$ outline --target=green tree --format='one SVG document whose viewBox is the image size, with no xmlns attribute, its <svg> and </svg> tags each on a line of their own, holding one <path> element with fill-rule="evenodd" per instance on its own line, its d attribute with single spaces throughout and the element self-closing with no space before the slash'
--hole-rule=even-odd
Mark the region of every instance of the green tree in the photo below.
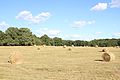
<svg viewBox="0 0 120 80">
<path fill-rule="evenodd" d="M 19 31 L 19 29 L 14 27 L 9 27 L 5 32 L 7 36 L 10 36 L 13 40 L 18 37 Z"/>
<path fill-rule="evenodd" d="M 71 46 L 71 45 L 78 46 L 93 46 L 93 47 L 97 45 L 101 47 L 109 47 L 114 46 L 112 47 L 116 46 L 120 46 L 120 39 L 113 39 L 115 38 L 109 39 L 97 39 L 89 41 L 75 40 L 76 41 L 68 40 L 62 40 L 62 38 L 58 38 L 58 37 L 53 38 L 53 39 L 47 36 L 46 34 L 40 37 L 40 38 L 35 35 L 33 35 L 29 28 L 21 28 L 13 27 L 9 27 L 5 32 L 5 33 L 1 31 L 0 32 L 0 43 L 1 47 L 3 45 L 7 46 L 6 45 L 20 46 L 19 45 L 27 46 L 36 44 L 37 45 L 42 45 L 44 44 L 49 46 L 53 45 L 58 46 L 64 45 Z"/>
<path fill-rule="evenodd" d="M 42 42 L 42 44 L 50 46 L 50 39 L 46 34 L 40 37 L 40 38 Z"/>
<path fill-rule="evenodd" d="M 31 31 L 29 30 L 31 29 L 25 28 L 21 28 L 19 29 L 14 27 L 10 27 L 4 32 L 6 33 L 5 44 L 6 45 L 24 45 L 22 46 L 33 45 L 34 43 L 34 38 Z"/>
<path fill-rule="evenodd" d="M 53 39 L 53 45 L 56 46 L 62 46 L 62 39 L 57 37 L 56 37 L 54 38 Z"/>
<path fill-rule="evenodd" d="M 19 34 L 18 39 L 20 44 L 24 46 L 26 45 L 26 46 L 30 45 L 34 45 L 35 44 L 35 40 L 33 36 L 31 31 L 29 30 L 31 29 L 25 28 L 20 28 L 19 30 Z"/>
<path fill-rule="evenodd" d="M 75 44 L 75 42 L 71 40 L 63 40 L 62 43 L 63 45 L 70 46 Z"/>
<path fill-rule="evenodd" d="M 74 43 L 75 46 L 87 46 L 88 44 L 88 42 L 86 41 L 79 40 L 75 40 Z"/>
<path fill-rule="evenodd" d="M 5 36 L 4 32 L 0 31 L 0 46 L 3 46 L 4 42 Z"/>
<path fill-rule="evenodd" d="M 120 38 L 117 42 L 118 46 L 120 46 Z"/>
<path fill-rule="evenodd" d="M 35 35 L 33 35 L 34 40 L 34 44 L 37 45 L 42 45 L 42 42 L 40 38 Z"/>
<path fill-rule="evenodd" d="M 15 27 L 10 27 L 5 31 L 6 37 L 4 41 L 5 41 L 5 44 L 3 45 L 13 45 L 11 46 L 15 45 L 19 45 L 18 37 L 19 35 L 19 29 Z"/>
</svg>

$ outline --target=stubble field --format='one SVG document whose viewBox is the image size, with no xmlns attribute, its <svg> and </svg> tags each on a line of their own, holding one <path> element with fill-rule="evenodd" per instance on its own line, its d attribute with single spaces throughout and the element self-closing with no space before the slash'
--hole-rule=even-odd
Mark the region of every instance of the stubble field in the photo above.
<svg viewBox="0 0 120 80">
<path fill-rule="evenodd" d="M 100 47 L 99 48 L 91 47 L 74 47 L 70 50 L 69 51 L 67 46 L 67 48 L 59 47 L 51 47 L 45 46 L 47 47 L 37 46 L 15 46 L 9 47 L 11 46 L 1 46 L 0 49 L 0 80 L 120 80 L 120 48 L 115 48 L 109 47 L 108 50 L 116 56 L 115 60 L 110 62 L 103 62 L 101 56 L 103 52 L 100 51 L 104 48 Z M 8 61 L 10 53 L 14 52 L 14 51 L 22 54 L 24 59 L 24 63 L 22 64 L 12 64 L 8 63 Z"/>
</svg>

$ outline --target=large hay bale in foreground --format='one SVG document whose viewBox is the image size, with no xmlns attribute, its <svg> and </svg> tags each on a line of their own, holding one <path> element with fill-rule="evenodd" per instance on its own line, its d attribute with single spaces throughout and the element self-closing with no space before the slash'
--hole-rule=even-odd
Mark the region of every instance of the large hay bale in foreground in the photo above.
<svg viewBox="0 0 120 80">
<path fill-rule="evenodd" d="M 105 52 L 106 53 L 103 53 L 102 57 L 104 62 L 105 60 L 107 62 L 115 60 L 115 55 L 113 53 L 109 53 Z"/>
<path fill-rule="evenodd" d="M 22 64 L 23 62 L 23 58 L 22 54 L 21 54 L 18 52 L 14 52 L 10 54 L 12 55 L 9 56 L 9 61 L 8 62 L 12 64 Z"/>
</svg>

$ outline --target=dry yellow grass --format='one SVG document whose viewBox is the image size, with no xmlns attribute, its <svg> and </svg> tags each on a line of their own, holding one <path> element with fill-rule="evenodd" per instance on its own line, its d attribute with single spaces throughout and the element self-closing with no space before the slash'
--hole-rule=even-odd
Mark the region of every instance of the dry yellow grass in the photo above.
<svg viewBox="0 0 120 80">
<path fill-rule="evenodd" d="M 9 46 L 5 47 L 0 47 L 0 80 L 120 80 L 120 48 L 108 48 L 110 51 L 116 55 L 116 59 L 113 61 L 108 63 L 103 61 L 102 60 L 101 55 L 99 51 L 103 49 L 102 48 L 80 47 L 73 47 L 75 48 L 71 50 L 73 51 L 69 51 L 65 49 L 61 46 L 62 47 L 49 47 L 47 46 L 44 48 L 41 46 L 40 50 L 37 50 L 36 47 L 32 46 L 28 47 L 20 47 L 22 46 L 12 47 Z M 24 56 L 25 62 L 22 64 L 16 65 L 12 65 L 7 62 L 8 56 L 9 54 L 10 56 L 11 51 L 16 51 L 22 53 Z M 70 53 L 72 54 L 67 54 Z"/>
</svg>

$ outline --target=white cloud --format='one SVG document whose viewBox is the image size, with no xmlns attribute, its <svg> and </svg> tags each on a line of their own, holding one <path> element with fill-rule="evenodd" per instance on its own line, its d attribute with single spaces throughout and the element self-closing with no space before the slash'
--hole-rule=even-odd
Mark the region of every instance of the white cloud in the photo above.
<svg viewBox="0 0 120 80">
<path fill-rule="evenodd" d="M 44 28 L 39 29 L 37 32 L 39 35 L 43 35 L 46 34 L 51 37 L 53 37 L 59 35 L 61 31 L 60 30 L 52 29 Z"/>
<path fill-rule="evenodd" d="M 96 32 L 95 35 L 103 34 L 102 33 L 102 32 Z"/>
<path fill-rule="evenodd" d="M 94 33 L 81 34 L 69 34 L 65 36 L 68 40 L 84 40 L 91 41 L 89 40 L 99 39 L 103 38 L 104 35 L 103 32 L 92 32 Z"/>
<path fill-rule="evenodd" d="M 98 4 L 94 6 L 89 10 L 96 11 L 101 11 L 107 9 L 108 5 L 107 3 L 98 3 Z"/>
<path fill-rule="evenodd" d="M 33 23 L 39 23 L 48 19 L 51 15 L 49 12 L 43 12 L 35 16 L 34 17 L 30 11 L 23 11 L 19 13 L 16 17 L 16 19 L 29 21 Z"/>
<path fill-rule="evenodd" d="M 81 20 L 79 21 L 74 21 L 73 24 L 74 27 L 77 28 L 88 25 L 94 24 L 96 22 L 93 20 L 89 21 Z"/>
<path fill-rule="evenodd" d="M 3 21 L 1 22 L 0 23 L 0 30 L 4 31 L 5 30 L 10 26 L 5 22 Z"/>
<path fill-rule="evenodd" d="M 66 35 L 65 37 L 69 40 L 85 40 L 90 41 L 88 40 L 93 40 L 95 38 L 93 36 L 89 35 L 85 36 L 87 35 L 74 34 L 70 34 L 72 35 Z"/>
<path fill-rule="evenodd" d="M 112 0 L 110 4 L 110 5 L 111 8 L 118 7 L 116 8 L 120 7 L 120 0 Z"/>
<path fill-rule="evenodd" d="M 119 37 L 120 37 L 120 32 L 116 33 L 114 33 L 114 36 Z"/>
<path fill-rule="evenodd" d="M 72 39 L 80 39 L 81 37 L 81 35 L 75 34 L 71 35 L 66 35 L 66 37 L 68 37 Z"/>
</svg>

